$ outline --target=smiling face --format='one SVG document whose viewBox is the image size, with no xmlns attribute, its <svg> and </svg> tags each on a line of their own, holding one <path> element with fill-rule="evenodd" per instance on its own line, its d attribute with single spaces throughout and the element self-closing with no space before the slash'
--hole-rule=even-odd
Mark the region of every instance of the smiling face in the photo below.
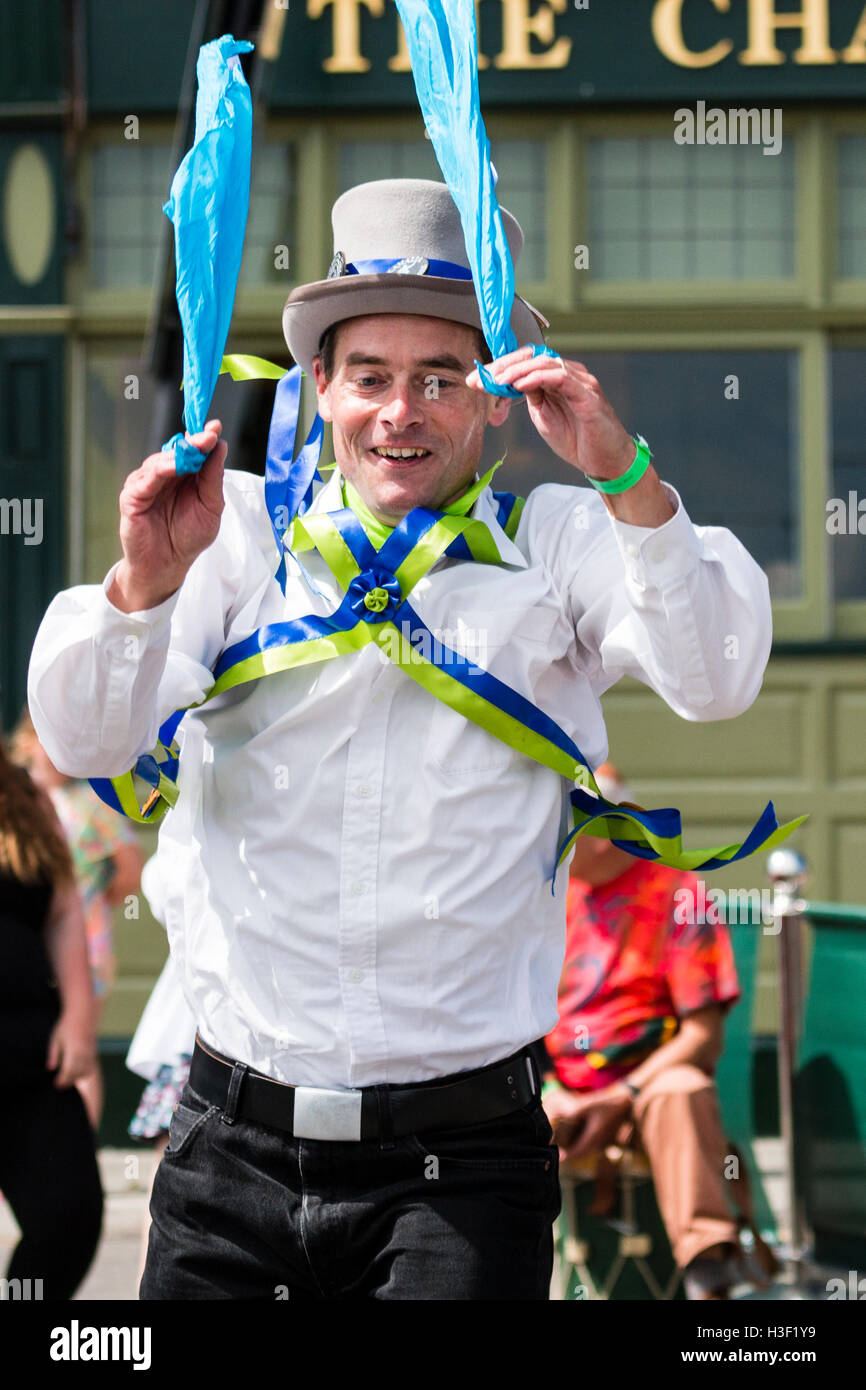
<svg viewBox="0 0 866 1390">
<path fill-rule="evenodd" d="M 466 325 L 427 316 L 380 314 L 349 319 L 337 326 L 333 376 L 327 381 L 318 355 L 313 362 L 320 416 L 332 422 L 335 458 L 344 477 L 350 480 L 369 509 L 385 524 L 394 525 L 416 505 L 438 510 L 460 496 L 476 477 L 486 424 L 500 425 L 507 418 L 510 400 L 465 386 L 465 377 L 473 370 L 478 348 L 475 330 Z"/>
</svg>

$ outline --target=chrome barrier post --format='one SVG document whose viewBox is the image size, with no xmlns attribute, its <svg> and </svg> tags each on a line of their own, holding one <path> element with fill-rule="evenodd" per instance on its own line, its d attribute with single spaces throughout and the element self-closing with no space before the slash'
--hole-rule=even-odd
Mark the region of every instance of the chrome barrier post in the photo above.
<svg viewBox="0 0 866 1390">
<path fill-rule="evenodd" d="M 783 1145 L 788 1216 L 787 1260 L 790 1272 L 796 1279 L 804 1256 L 806 1239 L 801 1197 L 797 1185 L 795 1142 L 794 1083 L 803 1007 L 801 918 L 807 905 L 800 892 L 808 876 L 806 860 L 796 851 L 786 848 L 773 851 L 767 858 L 767 873 L 774 887 L 773 914 L 778 943 L 779 1008 L 778 1079 L 781 1136 Z"/>
</svg>

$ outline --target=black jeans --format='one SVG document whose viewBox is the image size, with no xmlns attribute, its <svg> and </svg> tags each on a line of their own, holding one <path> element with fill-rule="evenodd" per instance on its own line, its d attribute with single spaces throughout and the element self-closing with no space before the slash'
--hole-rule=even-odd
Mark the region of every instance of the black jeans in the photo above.
<svg viewBox="0 0 866 1390">
<path fill-rule="evenodd" d="M 90 1267 L 99 1239 L 104 1205 L 93 1132 L 77 1088 L 56 1089 L 49 1074 L 33 1083 L 0 1088 L 0 1113 L 3 1117 L 4 1142 L 0 1149 L 0 1184 L 22 1233 L 4 1276 L 9 1280 L 31 1281 L 9 1297 L 40 1297 L 46 1300 L 70 1300 Z"/>
<path fill-rule="evenodd" d="M 552 1266 L 552 1225 L 559 1211 L 558 1157 L 540 1099 L 499 1119 L 448 1131 L 439 1130 L 397 1138 L 389 1145 L 379 1140 L 341 1142 L 300 1139 L 267 1126 L 240 1120 L 224 1123 L 222 1111 L 186 1086 L 172 1121 L 168 1146 L 156 1175 L 151 1202 L 152 1228 L 140 1296 L 143 1300 L 238 1299 L 547 1300 Z"/>
</svg>

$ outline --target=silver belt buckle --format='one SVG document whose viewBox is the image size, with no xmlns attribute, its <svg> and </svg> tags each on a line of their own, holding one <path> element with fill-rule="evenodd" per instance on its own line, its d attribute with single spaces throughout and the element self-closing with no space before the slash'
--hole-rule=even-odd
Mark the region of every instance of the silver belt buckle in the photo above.
<svg viewBox="0 0 866 1390">
<path fill-rule="evenodd" d="M 362 1092 L 358 1090 L 336 1090 L 308 1087 L 296 1087 L 294 1091 L 294 1108 L 293 1131 L 295 1137 L 339 1141 L 361 1141 Z"/>
</svg>

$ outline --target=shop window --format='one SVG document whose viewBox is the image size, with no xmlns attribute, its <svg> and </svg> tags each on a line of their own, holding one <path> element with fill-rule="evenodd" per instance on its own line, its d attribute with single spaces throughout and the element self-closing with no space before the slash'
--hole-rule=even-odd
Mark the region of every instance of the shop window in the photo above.
<svg viewBox="0 0 866 1390">
<path fill-rule="evenodd" d="M 760 145 L 713 146 L 677 145 L 672 138 L 648 137 L 627 139 L 602 138 L 590 140 L 588 192 L 590 276 L 601 281 L 773 280 L 791 278 L 795 272 L 795 140 L 787 136 L 778 154 L 765 156 Z"/>
<path fill-rule="evenodd" d="M 843 278 L 866 278 L 866 136 L 844 136 L 839 139 L 837 148 L 838 192 L 838 238 L 837 259 L 838 273 Z"/>
<path fill-rule="evenodd" d="M 94 287 L 109 289 L 150 287 L 153 280 L 162 225 L 166 220 L 161 208 L 168 198 L 171 180 L 171 148 L 168 144 L 152 145 L 130 140 L 120 144 L 103 145 L 92 152 L 92 196 L 90 210 L 91 281 Z"/>
<path fill-rule="evenodd" d="M 239 283 L 248 287 L 295 281 L 293 256 L 294 244 L 294 216 L 296 183 L 294 146 L 283 142 L 268 142 L 253 151 L 250 203 Z"/>
<path fill-rule="evenodd" d="M 152 145 L 131 141 L 97 147 L 92 155 L 92 203 L 90 215 L 91 281 L 95 288 L 110 289 L 151 288 L 161 239 L 168 224 L 162 209 L 169 196 L 173 174 L 171 147 L 167 144 Z M 253 151 L 250 201 L 240 278 L 243 287 L 285 282 L 287 269 L 291 277 L 294 246 L 294 147 L 277 141 L 259 144 Z"/>
</svg>

